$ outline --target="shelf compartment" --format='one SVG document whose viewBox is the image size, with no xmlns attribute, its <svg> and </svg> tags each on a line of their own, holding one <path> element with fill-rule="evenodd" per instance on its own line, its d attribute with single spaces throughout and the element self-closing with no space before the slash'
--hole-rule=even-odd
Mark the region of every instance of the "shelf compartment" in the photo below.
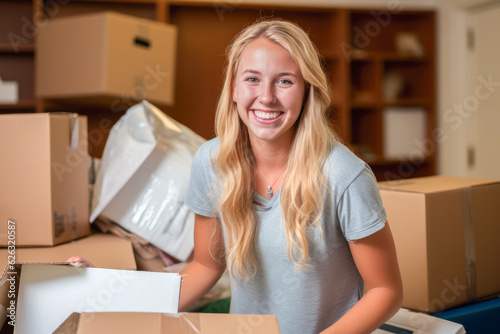
<svg viewBox="0 0 500 334">
<path fill-rule="evenodd" d="M 29 101 L 34 100 L 34 80 L 33 76 L 34 70 L 34 60 L 32 55 L 28 54 L 13 55 L 7 54 L 8 55 L 0 54 L 0 77 L 4 81 L 14 81 L 18 82 L 19 88 L 19 101 Z"/>
<path fill-rule="evenodd" d="M 434 96 L 434 81 L 431 67 L 423 63 L 413 62 L 408 63 L 396 62 L 384 62 L 383 92 L 385 97 L 384 99 L 386 103 L 392 103 L 396 100 L 406 101 L 431 100 Z M 396 84 L 401 86 L 396 92 L 388 93 L 388 90 L 394 90 L 394 85 Z M 390 76 L 391 78 L 391 84 L 387 81 Z"/>
<path fill-rule="evenodd" d="M 383 151 L 382 142 L 382 132 L 380 110 L 376 108 L 356 108 L 351 110 L 351 141 L 355 153 L 363 157 L 363 159 L 367 161 L 381 159 Z"/>
<path fill-rule="evenodd" d="M 350 17 L 351 21 L 350 39 L 351 47 L 368 51 L 377 52 L 386 52 L 397 53 L 398 48 L 396 41 L 398 34 L 403 33 L 411 34 L 415 36 L 418 43 L 422 46 L 424 55 L 434 55 L 434 17 L 435 15 L 433 11 L 426 11 L 408 12 L 402 11 L 398 13 L 391 12 L 388 10 L 353 10 Z"/>
<path fill-rule="evenodd" d="M 0 29 L 3 33 L 0 36 L 0 53 L 23 52 L 27 49 L 32 49 L 33 44 L 36 33 L 36 22 L 33 22 L 34 18 L 33 13 L 33 1 L 0 1 L 0 13 L 5 13 L 0 20 Z"/>
<path fill-rule="evenodd" d="M 351 76 L 351 104 L 356 107 L 368 107 L 375 106 L 380 101 L 378 97 L 379 95 L 378 71 L 376 62 L 369 60 L 357 60 L 351 62 L 350 66 Z"/>
</svg>

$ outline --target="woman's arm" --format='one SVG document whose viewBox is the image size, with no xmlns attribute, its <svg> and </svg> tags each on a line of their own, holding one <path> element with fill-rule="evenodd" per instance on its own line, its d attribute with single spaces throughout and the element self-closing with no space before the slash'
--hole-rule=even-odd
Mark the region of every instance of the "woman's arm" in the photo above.
<svg viewBox="0 0 500 334">
<path fill-rule="evenodd" d="M 349 243 L 350 249 L 357 267 L 364 281 L 366 293 L 342 318 L 322 333 L 326 334 L 343 333 L 371 333 L 391 317 L 400 309 L 402 302 L 402 285 L 393 238 L 388 223 L 379 231 L 365 238 Z"/>
<path fill-rule="evenodd" d="M 195 215 L 194 245 L 194 259 L 179 273 L 184 276 L 182 280 L 179 311 L 183 311 L 189 306 L 198 300 L 214 286 L 224 272 L 226 267 L 224 253 L 224 246 L 221 226 L 218 219 L 199 215 Z"/>
</svg>

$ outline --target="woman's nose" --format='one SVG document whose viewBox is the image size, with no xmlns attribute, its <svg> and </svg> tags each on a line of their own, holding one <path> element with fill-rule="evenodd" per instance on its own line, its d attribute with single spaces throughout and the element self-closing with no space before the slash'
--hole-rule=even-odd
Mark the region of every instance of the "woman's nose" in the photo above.
<svg viewBox="0 0 500 334">
<path fill-rule="evenodd" d="M 261 87 L 259 97 L 259 101 L 263 104 L 271 104 L 275 102 L 276 100 L 274 89 L 274 88 L 272 84 L 266 84 L 268 83 L 261 85 Z"/>
</svg>

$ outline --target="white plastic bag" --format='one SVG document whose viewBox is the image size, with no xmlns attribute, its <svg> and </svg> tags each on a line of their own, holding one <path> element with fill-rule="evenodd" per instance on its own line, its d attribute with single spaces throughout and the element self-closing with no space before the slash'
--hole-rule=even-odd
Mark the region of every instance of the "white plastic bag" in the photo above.
<svg viewBox="0 0 500 334">
<path fill-rule="evenodd" d="M 106 143 L 95 185 L 90 222 L 94 221 L 98 215 L 102 215 L 141 237 L 181 261 L 185 261 L 193 250 L 194 214 L 184 204 L 189 179 L 192 160 L 198 148 L 205 140 L 188 128 L 172 119 L 146 100 L 131 107 L 126 113 L 113 127 Z"/>
</svg>

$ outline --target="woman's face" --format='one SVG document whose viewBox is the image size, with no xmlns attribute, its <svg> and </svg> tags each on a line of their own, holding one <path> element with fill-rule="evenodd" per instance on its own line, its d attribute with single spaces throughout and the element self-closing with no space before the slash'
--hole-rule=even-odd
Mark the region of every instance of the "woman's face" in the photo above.
<svg viewBox="0 0 500 334">
<path fill-rule="evenodd" d="M 287 50 L 266 38 L 258 38 L 250 43 L 243 49 L 233 83 L 233 100 L 237 105 L 239 116 L 247 127 L 251 142 L 259 140 L 272 142 L 286 140 L 291 143 L 294 125 L 300 114 L 302 107 L 305 90 L 305 83 L 298 65 L 291 57 Z"/>
</svg>

